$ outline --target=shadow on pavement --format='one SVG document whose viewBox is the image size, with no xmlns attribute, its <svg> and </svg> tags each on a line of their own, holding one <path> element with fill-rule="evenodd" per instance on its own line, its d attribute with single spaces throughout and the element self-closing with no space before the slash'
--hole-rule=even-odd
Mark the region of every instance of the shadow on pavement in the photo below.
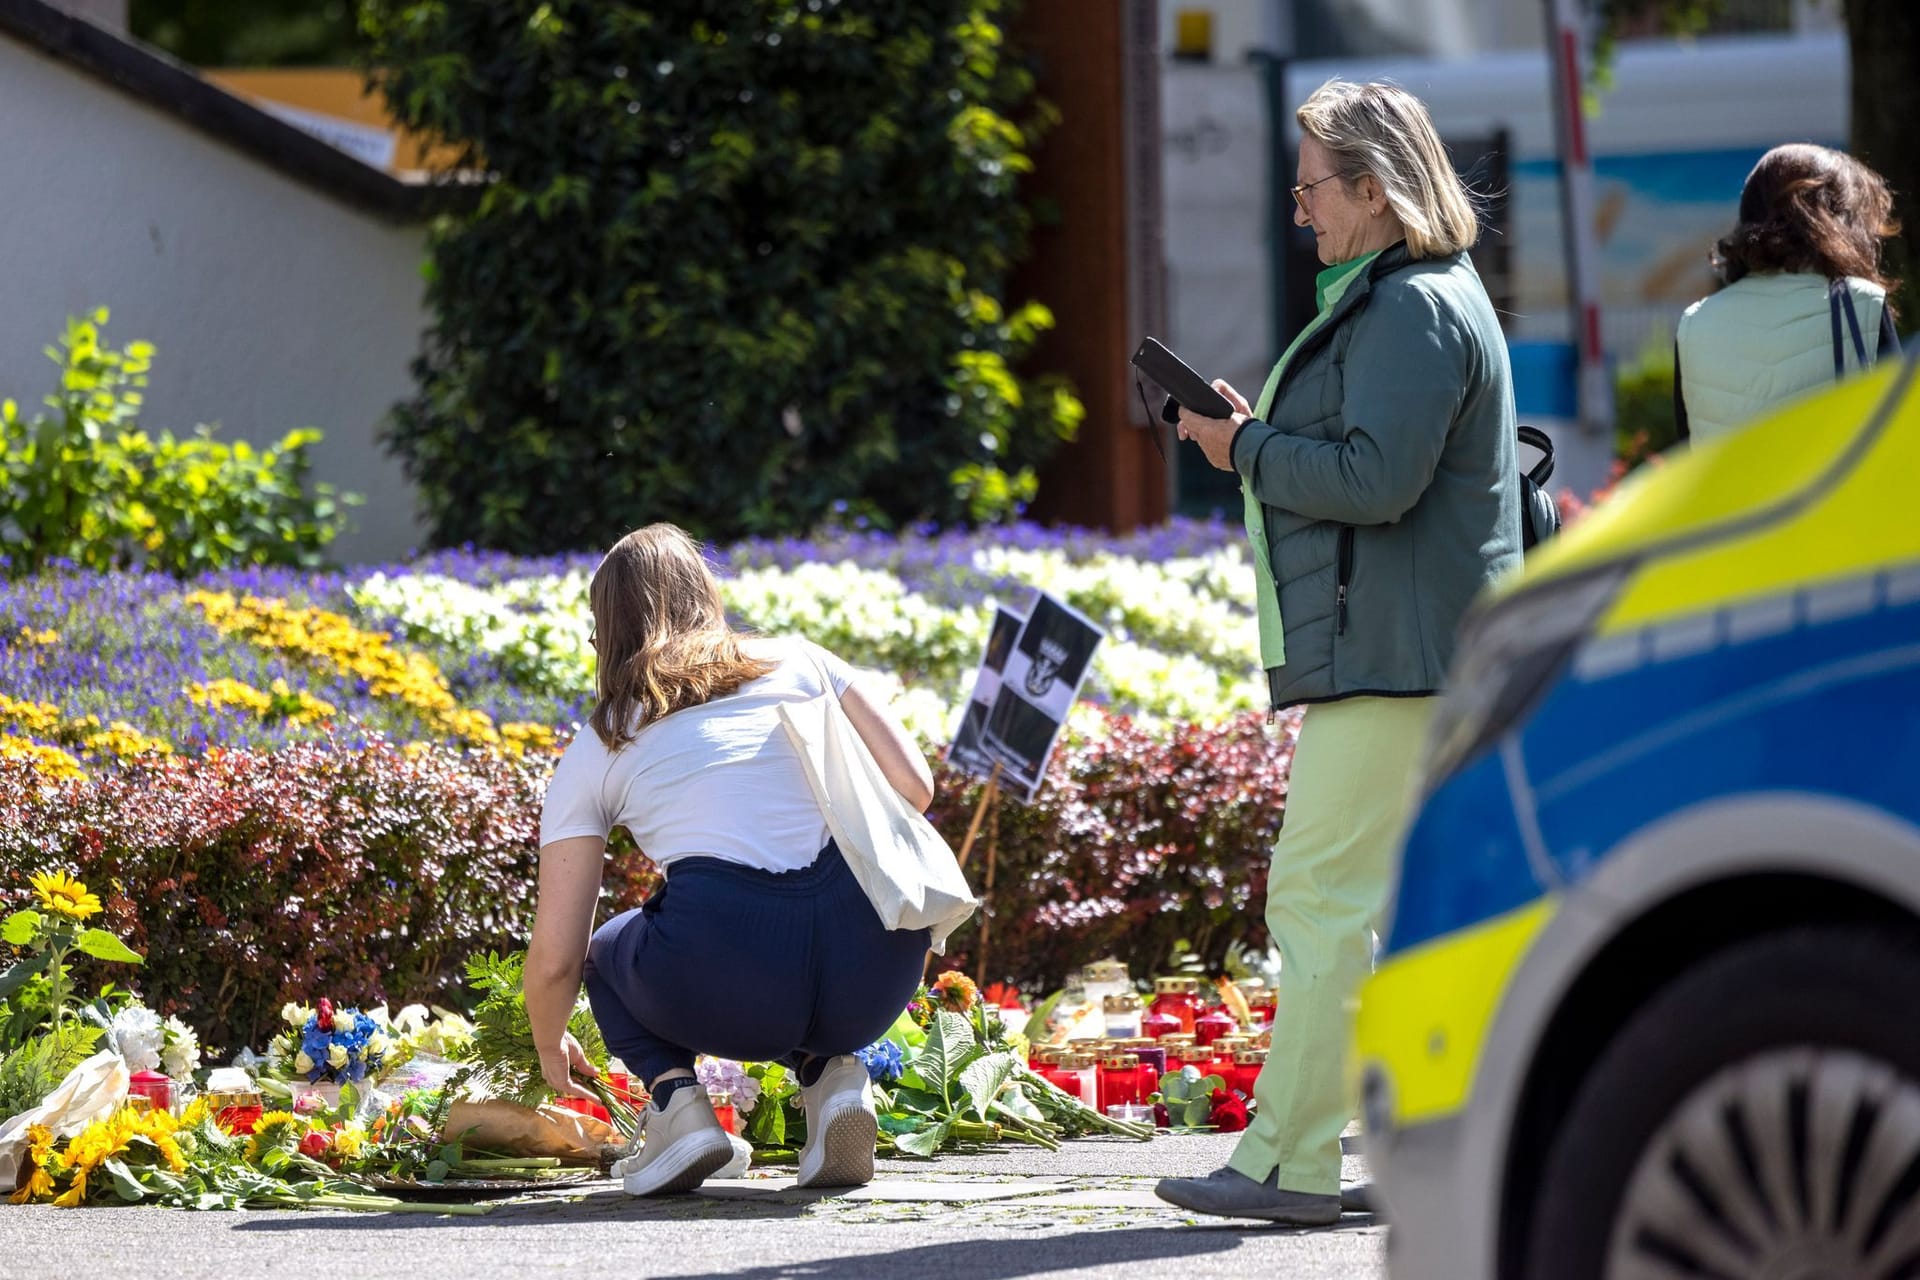
<svg viewBox="0 0 1920 1280">
<path fill-rule="evenodd" d="M 800 1276 L 886 1275 L 891 1277 L 964 1276 L 969 1280 L 1010 1280 L 1068 1269 L 1115 1268 L 1161 1260 L 1180 1260 L 1237 1249 L 1245 1229 L 1190 1230 L 1149 1227 L 1005 1239 L 978 1239 L 791 1262 L 727 1271 L 708 1270 L 657 1274 L 651 1280 L 792 1280 Z"/>
</svg>

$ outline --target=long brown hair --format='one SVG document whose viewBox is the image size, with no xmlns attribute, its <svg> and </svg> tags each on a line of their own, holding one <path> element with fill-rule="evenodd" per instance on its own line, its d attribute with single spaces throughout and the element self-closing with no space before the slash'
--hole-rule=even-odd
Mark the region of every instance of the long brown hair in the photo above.
<svg viewBox="0 0 1920 1280">
<path fill-rule="evenodd" d="M 697 543 L 682 528 L 659 522 L 629 533 L 608 552 L 590 582 L 589 597 L 596 630 L 598 702 L 590 718 L 591 727 L 610 751 L 631 742 L 639 725 L 731 693 L 744 684 L 774 670 L 778 663 L 749 658 L 742 648 L 743 637 L 728 625 L 717 583 Z"/>
<path fill-rule="evenodd" d="M 1882 241 L 1899 233 L 1887 184 L 1875 171 L 1846 153 L 1810 144 L 1789 144 L 1773 148 L 1762 157 L 1745 181 L 1739 208 L 1739 224 L 1716 244 L 1712 261 L 1728 284 L 1754 273 L 1794 272 L 1818 274 L 1832 280 L 1854 276 L 1890 290 L 1892 283 L 1882 272 Z"/>
</svg>

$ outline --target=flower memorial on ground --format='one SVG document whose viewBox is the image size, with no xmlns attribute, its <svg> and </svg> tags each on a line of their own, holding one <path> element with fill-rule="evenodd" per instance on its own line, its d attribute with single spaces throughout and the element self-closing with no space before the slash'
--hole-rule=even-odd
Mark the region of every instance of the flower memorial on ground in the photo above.
<svg viewBox="0 0 1920 1280">
<path fill-rule="evenodd" d="M 0 1165 L 11 1140 L 18 1198 L 67 1204 L 141 1201 L 192 1206 L 306 1203 L 387 1208 L 389 1189 L 569 1177 L 617 1149 L 643 1096 L 615 1072 L 595 1083 L 600 1105 L 549 1103 L 529 1051 L 513 951 L 529 934 L 540 800 L 555 760 L 593 703 L 587 556 L 538 559 L 447 551 L 408 565 L 329 573 L 263 568 L 176 578 L 55 568 L 0 590 L 0 965 Z M 1110 630 L 1037 800 L 1000 806 L 981 841 L 996 860 L 990 978 L 1056 988 L 1090 955 L 1117 953 L 1154 967 L 1181 953 L 1209 972 L 1266 940 L 1256 917 L 1297 721 L 1263 724 L 1239 531 L 1214 523 L 1179 523 L 1122 539 L 1027 527 L 898 537 L 859 532 L 743 544 L 720 551 L 728 610 L 741 625 L 810 637 L 899 686 L 904 718 L 937 756 L 972 678 L 993 600 L 1021 609 L 1036 588 L 1056 594 Z M 1159 1105 L 1163 1124 L 1231 1127 L 1247 1096 L 1200 1067 L 1131 1077 L 1121 1115 L 1025 1039 L 961 969 L 979 969 L 971 928 L 955 936 L 947 973 L 862 1058 L 877 1088 L 883 1149 L 916 1157 L 972 1142 L 1054 1143 L 1089 1131 L 1144 1137 Z M 763 1162 L 788 1160 L 806 1135 L 797 1081 L 780 1065 L 702 1060 L 698 1072 Z M 618 833 L 606 871 L 603 912 L 636 906 L 659 882 L 651 864 Z M 958 846 L 980 783 L 941 766 L 932 819 Z M 67 1094 L 96 1104 L 81 1124 L 4 1127 Z M 473 1010 L 473 1021 L 418 1005 L 389 1020 L 389 997 Z M 575 1030 L 605 1064 L 583 1002 Z"/>
<path fill-rule="evenodd" d="M 21 954 L 0 978 L 0 1172 L 13 1176 L 13 1203 L 151 1203 L 185 1208 L 306 1207 L 467 1211 L 455 1203 L 409 1204 L 382 1193 L 393 1189 L 518 1189 L 576 1177 L 566 1166 L 603 1166 L 643 1133 L 635 1108 L 646 1101 L 610 1060 L 583 998 L 569 1024 L 598 1071 L 586 1079 L 615 1127 L 599 1138 L 549 1105 L 522 993 L 523 953 L 476 956 L 468 965 L 475 1019 L 409 1008 L 397 1022 L 380 1010 L 288 1005 L 264 1061 L 242 1049 L 235 1062 L 265 1063 L 258 1080 L 239 1066 L 202 1068 L 197 1033 L 177 1019 L 154 1014 L 127 990 L 107 985 L 88 1003 L 74 997 L 60 961 L 86 937 L 88 953 L 107 960 L 142 961 L 105 931 L 80 925 L 103 908 L 84 881 L 53 871 L 32 877 L 40 907 L 12 912 L 0 926 Z M 1248 1097 L 1188 1064 L 1147 1093 L 1131 1056 L 1109 1057 L 1096 1093 L 1085 1071 L 1052 1078 L 1027 1033 L 1065 1034 L 1043 1010 L 1016 1034 L 964 973 L 949 971 L 918 992 L 884 1038 L 858 1054 L 874 1084 L 881 1153 L 926 1158 L 953 1146 L 1015 1141 L 1055 1150 L 1062 1139 L 1093 1133 L 1151 1138 L 1155 1103 L 1178 1109 L 1177 1125 L 1244 1128 Z M 774 1164 L 793 1159 L 807 1138 L 798 1082 L 782 1065 L 700 1061 L 696 1073 L 723 1112 L 740 1118 L 752 1152 Z M 558 1155 L 542 1154 L 557 1116 L 577 1126 Z M 277 1079 L 292 1107 L 266 1109 L 261 1091 Z M 322 1099 L 300 1091 L 324 1081 L 337 1089 Z M 443 1069 L 402 1074 L 417 1058 Z"/>
</svg>

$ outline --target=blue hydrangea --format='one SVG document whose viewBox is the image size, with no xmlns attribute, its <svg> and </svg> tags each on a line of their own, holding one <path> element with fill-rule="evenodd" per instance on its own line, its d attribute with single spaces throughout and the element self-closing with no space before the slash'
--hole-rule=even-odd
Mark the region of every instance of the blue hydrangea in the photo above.
<svg viewBox="0 0 1920 1280">
<path fill-rule="evenodd" d="M 885 1084 L 899 1079 L 905 1069 L 902 1051 L 898 1045 L 888 1040 L 883 1039 L 857 1052 L 857 1057 L 865 1067 L 873 1083 Z"/>
</svg>

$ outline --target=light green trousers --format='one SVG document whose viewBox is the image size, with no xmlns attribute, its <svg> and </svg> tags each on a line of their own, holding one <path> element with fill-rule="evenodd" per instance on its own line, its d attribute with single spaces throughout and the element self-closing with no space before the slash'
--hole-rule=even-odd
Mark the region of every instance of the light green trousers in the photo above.
<svg viewBox="0 0 1920 1280">
<path fill-rule="evenodd" d="M 1357 698 L 1311 706 L 1305 713 L 1290 772 L 1284 824 L 1272 854 L 1266 919 L 1282 959 L 1271 1051 L 1254 1087 L 1258 1113 L 1238 1144 L 1228 1164 L 1249 1177 L 1263 1181 L 1277 1169 L 1280 1189 L 1311 1194 L 1338 1193 L 1341 1162 L 1340 1136 L 1353 1112 L 1344 1074 L 1359 987 L 1370 971 L 1373 931 L 1378 923 L 1411 800 L 1412 775 L 1427 735 L 1436 699 L 1424 698 Z"/>
</svg>

